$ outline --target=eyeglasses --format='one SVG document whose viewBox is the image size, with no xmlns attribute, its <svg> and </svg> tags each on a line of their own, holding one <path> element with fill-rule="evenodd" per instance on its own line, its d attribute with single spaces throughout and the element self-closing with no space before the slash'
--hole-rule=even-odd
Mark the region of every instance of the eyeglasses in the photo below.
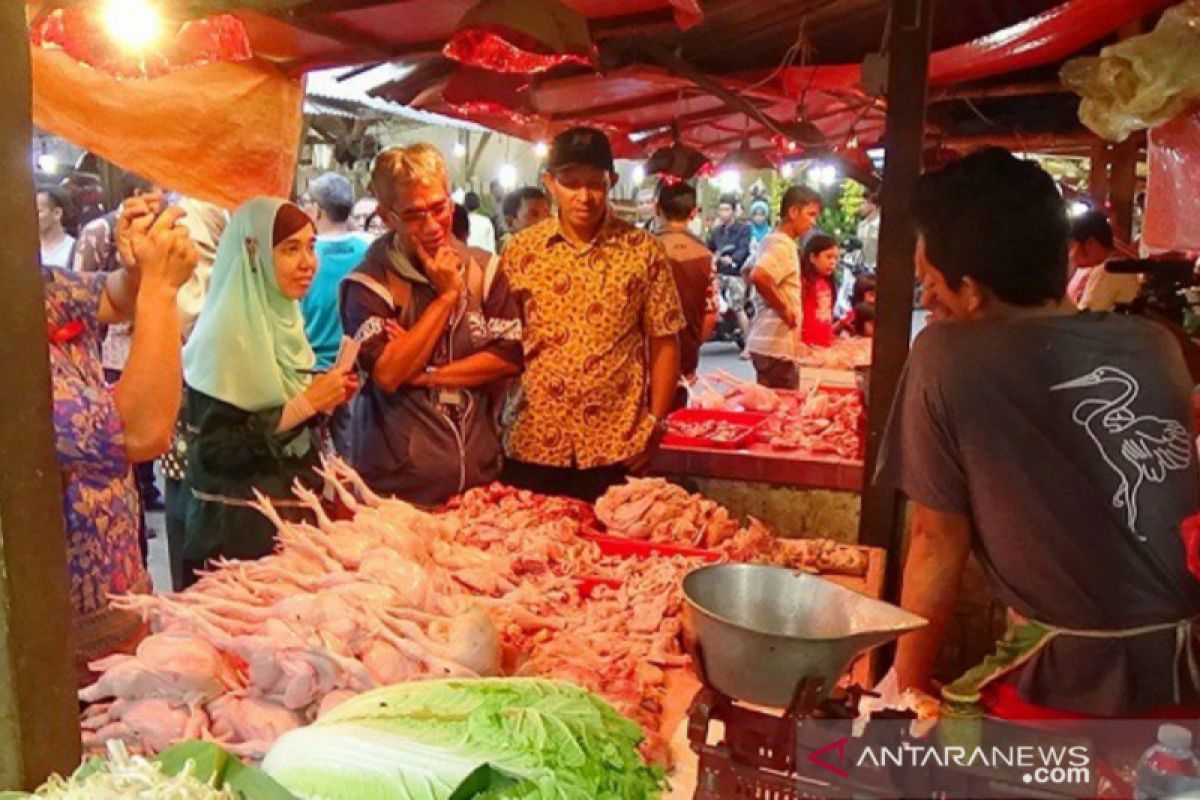
<svg viewBox="0 0 1200 800">
<path fill-rule="evenodd" d="M 450 210 L 451 201 L 448 197 L 422 208 L 409 208 L 402 211 L 393 208 L 392 212 L 405 226 L 414 227 L 421 225 L 429 218 L 436 219 L 442 217 Z"/>
<path fill-rule="evenodd" d="M 553 175 L 556 182 L 565 189 L 570 190 L 586 189 L 592 191 L 608 191 L 610 187 L 610 177 L 607 173 L 590 171 L 564 171 Z"/>
</svg>

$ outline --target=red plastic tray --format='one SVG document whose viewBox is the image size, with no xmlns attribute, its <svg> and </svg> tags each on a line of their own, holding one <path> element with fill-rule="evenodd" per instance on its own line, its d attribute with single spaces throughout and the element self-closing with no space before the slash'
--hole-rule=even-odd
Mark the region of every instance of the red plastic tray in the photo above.
<svg viewBox="0 0 1200 800">
<path fill-rule="evenodd" d="M 588 599 L 592 597 L 597 588 L 601 587 L 605 587 L 613 589 L 620 589 L 623 584 L 621 580 L 614 578 L 596 576 L 579 576 L 573 577 L 579 591 L 581 597 Z"/>
<path fill-rule="evenodd" d="M 711 562 L 716 562 L 722 560 L 722 555 L 715 551 L 625 538 L 599 533 L 586 532 L 579 534 L 584 538 L 596 543 L 603 554 L 627 558 L 645 558 L 652 555 L 671 556 L 684 556 L 698 558 Z"/>
<path fill-rule="evenodd" d="M 663 441 L 664 446 L 683 447 L 737 450 L 745 448 L 754 441 L 758 430 L 770 415 L 762 413 L 740 412 L 696 408 L 698 409 L 682 409 L 673 413 L 667 418 L 668 424 L 675 422 L 688 423 L 712 421 L 722 421 L 746 426 L 746 432 L 738 438 L 730 441 L 720 441 L 699 437 L 684 436 L 668 431 Z"/>
</svg>

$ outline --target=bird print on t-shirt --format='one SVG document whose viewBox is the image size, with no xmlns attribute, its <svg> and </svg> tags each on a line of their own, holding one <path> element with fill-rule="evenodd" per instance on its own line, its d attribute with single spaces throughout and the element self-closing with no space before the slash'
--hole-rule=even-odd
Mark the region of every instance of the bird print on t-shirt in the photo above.
<svg viewBox="0 0 1200 800">
<path fill-rule="evenodd" d="M 1082 400 L 1075 407 L 1071 418 L 1087 432 L 1106 464 L 1118 476 L 1118 487 L 1112 498 L 1114 508 L 1124 510 L 1128 527 L 1141 542 L 1148 541 L 1137 529 L 1139 494 L 1145 483 L 1162 483 L 1170 471 L 1186 469 L 1191 462 L 1192 446 L 1187 430 L 1177 421 L 1149 415 L 1137 415 L 1130 409 L 1140 391 L 1139 382 L 1126 372 L 1113 366 L 1102 366 L 1079 378 L 1050 387 L 1052 391 L 1114 385 L 1121 389 L 1113 399 L 1091 398 Z"/>
</svg>

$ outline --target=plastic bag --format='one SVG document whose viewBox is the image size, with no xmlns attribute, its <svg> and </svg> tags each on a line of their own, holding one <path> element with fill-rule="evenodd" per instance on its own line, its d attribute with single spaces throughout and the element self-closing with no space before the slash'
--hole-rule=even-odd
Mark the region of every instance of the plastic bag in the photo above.
<svg viewBox="0 0 1200 800">
<path fill-rule="evenodd" d="M 1149 136 L 1146 204 L 1142 236 L 1142 243 L 1154 251 L 1200 251 L 1200 173 L 1200 104 L 1190 111 L 1151 131 Z"/>
<path fill-rule="evenodd" d="M 1123 141 L 1135 130 L 1155 127 L 1172 120 L 1200 98 L 1200 34 L 1200 0 L 1187 0 L 1165 12 L 1153 32 L 1130 38 L 1102 49 L 1099 56 L 1073 59 L 1065 63 L 1059 75 L 1063 83 L 1083 97 L 1079 110 L 1080 122 L 1102 137 L 1116 142 Z"/>
</svg>

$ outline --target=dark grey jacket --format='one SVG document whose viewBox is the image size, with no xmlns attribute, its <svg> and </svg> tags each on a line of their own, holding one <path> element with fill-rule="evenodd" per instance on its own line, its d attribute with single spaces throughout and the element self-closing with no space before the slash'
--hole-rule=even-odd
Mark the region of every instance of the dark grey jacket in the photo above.
<svg viewBox="0 0 1200 800">
<path fill-rule="evenodd" d="M 500 474 L 502 450 L 488 388 L 452 392 L 404 386 L 393 392 L 384 391 L 370 376 L 387 342 L 385 322 L 392 319 L 406 330 L 411 329 L 436 297 L 436 291 L 421 269 L 398 251 L 390 234 L 373 243 L 362 264 L 343 281 L 340 290 L 340 309 L 344 329 L 362 344 L 358 364 L 364 372 L 363 389 L 352 405 L 352 463 L 373 490 L 425 506 L 434 506 L 467 489 L 495 480 Z M 487 349 L 517 365 L 521 358 L 519 308 L 502 273 L 487 281 L 486 268 L 467 256 L 466 291 L 434 349 L 429 365 L 443 365 Z M 410 297 L 401 305 L 388 286 L 388 272 L 409 287 Z"/>
</svg>

